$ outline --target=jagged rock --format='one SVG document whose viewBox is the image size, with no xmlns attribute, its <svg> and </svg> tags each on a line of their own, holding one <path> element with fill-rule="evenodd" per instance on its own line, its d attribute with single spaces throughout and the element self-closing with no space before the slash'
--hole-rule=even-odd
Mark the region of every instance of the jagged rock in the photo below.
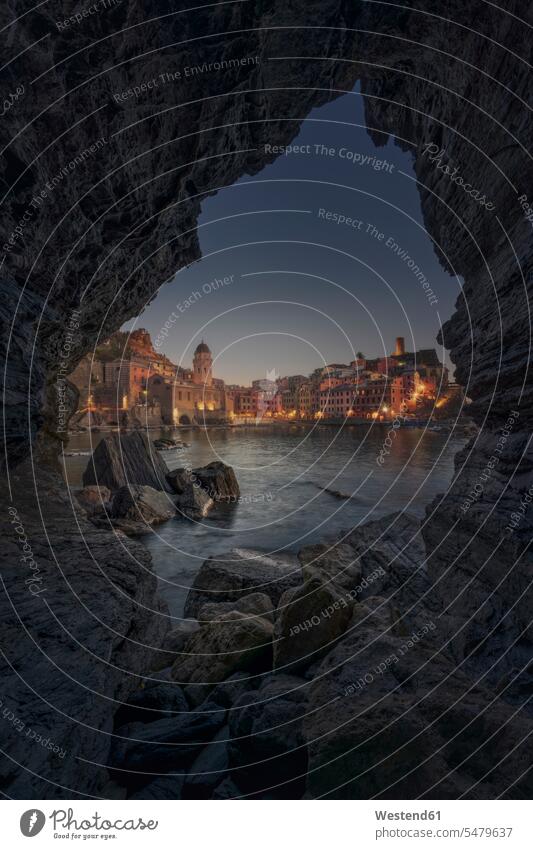
<svg viewBox="0 0 533 849">
<path fill-rule="evenodd" d="M 8 757 L 0 763 L 0 780 L 13 798 L 60 798 L 66 791 L 54 785 L 54 781 L 82 793 L 101 796 L 108 778 L 106 770 L 97 765 L 107 763 L 113 725 L 113 711 L 130 697 L 153 662 L 153 646 L 162 645 L 169 619 L 158 612 L 157 582 L 147 548 L 132 540 L 94 527 L 81 511 L 73 522 L 68 491 L 58 476 L 44 469 L 17 469 L 11 477 L 20 513 L 42 581 L 42 595 L 31 595 L 21 578 L 20 547 L 11 530 L 5 533 L 2 578 L 13 607 L 2 611 L 2 646 L 12 666 L 2 670 L 4 708 L 14 711 L 24 725 L 24 730 L 48 738 L 62 750 L 57 754 L 12 728 L 5 730 L 4 748 L 17 763 L 30 765 L 35 774 L 29 779 L 27 770 L 12 769 Z M 96 765 L 87 764 L 80 770 L 78 757 L 89 751 Z M 53 552 L 42 525 L 54 528 Z M 35 475 L 38 485 L 38 494 L 25 483 Z"/>
<path fill-rule="evenodd" d="M 173 503 L 164 492 L 158 491 L 149 486 L 136 486 L 121 487 L 114 495 L 111 503 L 110 514 L 112 519 L 120 519 L 141 520 L 151 525 L 161 522 L 173 517 L 176 511 Z"/>
<path fill-rule="evenodd" d="M 201 702 L 214 685 L 227 678 L 235 672 L 242 670 L 258 673 L 271 668 L 272 658 L 272 637 L 273 627 L 271 623 L 258 617 L 251 618 L 244 614 L 233 611 L 222 615 L 216 623 L 206 624 L 190 638 L 185 647 L 187 653 L 177 658 L 172 668 L 173 679 L 180 683 L 203 685 L 196 696 L 197 703 Z"/>
<path fill-rule="evenodd" d="M 229 714 L 230 739 L 228 744 L 229 764 L 239 785 L 247 788 L 246 792 L 261 793 L 262 797 L 279 798 L 298 798 L 304 794 L 307 768 L 307 747 L 303 729 L 303 718 L 306 712 L 306 697 L 308 687 L 303 679 L 290 675 L 279 673 L 264 682 L 258 690 L 243 695 Z"/>
<path fill-rule="evenodd" d="M 176 509 L 166 493 L 154 489 L 148 486 L 130 486 L 119 488 L 109 505 L 95 509 L 90 517 L 91 521 L 99 526 L 104 527 L 109 523 L 114 527 L 132 535 L 145 533 L 149 531 L 151 527 L 169 519 L 176 515 Z"/>
<path fill-rule="evenodd" d="M 151 445 L 145 434 L 139 431 L 127 434 L 113 434 L 103 439 L 95 449 L 83 475 L 83 486 L 95 485 L 105 486 L 114 491 L 129 485 L 138 485 L 149 486 L 157 490 L 171 491 L 166 479 L 168 469 L 158 453 Z"/>
<path fill-rule="evenodd" d="M 201 606 L 198 612 L 198 621 L 203 624 L 215 621 L 223 614 L 228 612 L 235 611 L 252 616 L 258 616 L 273 622 L 273 609 L 271 599 L 264 593 L 253 593 L 234 601 L 215 603 L 208 603 Z"/>
<path fill-rule="evenodd" d="M 434 608 L 434 594 L 431 588 L 426 565 L 426 553 L 419 520 L 406 512 L 398 512 L 358 527 L 349 533 L 343 535 L 344 541 L 353 551 L 353 557 L 360 561 L 361 577 L 356 587 L 356 599 L 360 600 L 379 595 L 391 598 L 391 604 L 402 614 L 404 627 L 416 626 L 420 617 Z"/>
<path fill-rule="evenodd" d="M 172 491 L 180 495 L 184 492 L 187 487 L 191 482 L 191 470 L 184 468 L 179 468 L 167 473 L 166 479 Z"/>
<path fill-rule="evenodd" d="M 301 566 L 296 556 L 288 553 L 270 555 L 257 550 L 237 548 L 215 558 L 208 558 L 201 567 L 188 594 L 185 606 L 185 617 L 196 617 L 200 607 L 207 603 L 233 602 L 256 591 L 266 594 L 276 606 L 283 592 L 291 587 L 301 584 L 302 580 Z"/>
<path fill-rule="evenodd" d="M 309 742 L 309 775 L 306 795 L 311 797 L 366 799 L 378 795 L 382 798 L 456 798 L 465 793 L 468 798 L 492 798 L 498 786 L 505 787 L 521 775 L 528 757 L 526 748 L 519 744 L 530 723 L 522 718 L 508 724 L 513 710 L 500 702 L 494 694 L 474 683 L 442 650 L 438 622 L 421 620 L 417 629 L 407 636 L 396 634 L 393 627 L 394 613 L 384 598 L 375 598 L 355 606 L 353 620 L 343 637 L 321 663 L 309 688 L 305 733 Z M 509 760 L 505 755 L 517 744 L 516 758 Z M 493 763 L 499 763 L 498 774 L 492 772 Z"/>
<path fill-rule="evenodd" d="M 229 761 L 228 754 L 228 746 L 229 728 L 226 724 L 216 735 L 194 761 L 190 768 L 189 774 L 185 778 L 183 797 L 190 799 L 205 799 L 210 798 L 213 792 L 227 773 Z"/>
<path fill-rule="evenodd" d="M 197 468 L 193 470 L 194 480 L 199 482 L 202 487 L 215 502 L 236 502 L 240 495 L 240 489 L 233 468 L 220 461 L 214 461 L 204 467 Z"/>
<path fill-rule="evenodd" d="M 348 593 L 338 591 L 332 583 L 323 584 L 319 577 L 312 577 L 300 587 L 287 590 L 281 598 L 275 621 L 274 646 L 274 669 L 283 669 L 287 666 L 293 671 L 316 662 L 321 654 L 331 649 L 334 642 L 345 630 L 351 618 L 354 601 Z"/>
<path fill-rule="evenodd" d="M 178 497 L 176 503 L 178 514 L 194 520 L 198 520 L 206 516 L 215 503 L 207 493 L 197 483 L 188 483 L 185 487 L 182 493 Z"/>
</svg>

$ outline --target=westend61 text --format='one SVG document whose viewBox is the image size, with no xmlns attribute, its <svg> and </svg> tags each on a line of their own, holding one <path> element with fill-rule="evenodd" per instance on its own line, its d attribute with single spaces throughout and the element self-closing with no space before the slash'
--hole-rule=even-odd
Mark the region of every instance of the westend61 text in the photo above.
<svg viewBox="0 0 533 849">
<path fill-rule="evenodd" d="M 425 810 L 420 812 L 400 811 L 396 811 L 392 812 L 383 810 L 376 810 L 375 813 L 376 819 L 381 820 L 390 820 L 394 821 L 403 820 L 411 821 L 424 820 L 440 820 L 441 816 L 440 810 L 436 811 L 430 810 Z"/>
</svg>

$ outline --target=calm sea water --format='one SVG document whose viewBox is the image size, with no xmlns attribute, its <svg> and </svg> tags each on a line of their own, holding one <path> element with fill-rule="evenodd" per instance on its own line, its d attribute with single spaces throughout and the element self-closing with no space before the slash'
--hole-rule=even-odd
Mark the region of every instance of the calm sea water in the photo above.
<svg viewBox="0 0 533 849">
<path fill-rule="evenodd" d="M 195 468 L 218 458 L 234 467 L 241 488 L 241 502 L 235 505 L 217 505 L 205 520 L 195 522 L 177 518 L 158 526 L 140 539 L 151 552 L 162 595 L 167 602 L 173 617 L 181 617 L 187 593 L 202 562 L 210 555 L 222 553 L 234 547 L 254 547 L 273 552 L 283 550 L 298 551 L 302 546 L 335 535 L 341 531 L 400 509 L 422 516 L 426 505 L 438 494 L 446 490 L 453 474 L 453 456 L 465 441 L 455 436 L 418 429 L 400 429 L 383 467 L 375 461 L 387 433 L 385 429 L 309 427 L 287 425 L 244 429 L 180 430 L 173 433 L 191 444 L 188 448 L 163 455 L 170 469 L 185 465 Z M 66 458 L 66 475 L 70 485 L 79 487 L 88 456 L 75 456 Z M 68 452 L 89 450 L 91 437 L 85 433 L 71 436 Z M 323 491 L 325 487 L 351 497 L 342 498 Z M 105 434 L 92 436 L 93 447 Z"/>
</svg>

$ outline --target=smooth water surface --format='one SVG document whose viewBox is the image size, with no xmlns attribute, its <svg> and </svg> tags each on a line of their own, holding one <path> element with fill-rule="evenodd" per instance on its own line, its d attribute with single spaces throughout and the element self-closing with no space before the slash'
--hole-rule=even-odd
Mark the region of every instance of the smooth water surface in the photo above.
<svg viewBox="0 0 533 849">
<path fill-rule="evenodd" d="M 170 469 L 182 466 L 195 468 L 218 458 L 234 467 L 241 489 L 241 502 L 234 505 L 217 505 L 205 520 L 197 522 L 176 518 L 158 526 L 140 539 L 151 552 L 162 595 L 168 604 L 172 616 L 180 618 L 187 593 L 202 562 L 210 555 L 220 554 L 234 547 L 257 548 L 273 552 L 285 549 L 297 552 L 304 545 L 334 536 L 342 531 L 398 510 L 405 510 L 421 517 L 436 495 L 445 491 L 453 475 L 453 456 L 464 442 L 457 436 L 414 429 L 399 430 L 383 466 L 375 462 L 388 431 L 384 426 L 369 429 L 359 426 L 343 428 L 277 425 L 245 428 L 224 428 L 208 430 L 182 429 L 173 433 L 190 444 L 188 448 L 163 454 Z M 88 456 L 71 456 L 66 459 L 68 481 L 73 486 L 79 486 Z M 68 452 L 87 451 L 106 434 L 91 435 L 85 433 L 71 436 Z M 338 494 L 323 492 L 325 486 Z M 159 434 L 152 431 L 149 436 L 153 439 Z"/>
</svg>

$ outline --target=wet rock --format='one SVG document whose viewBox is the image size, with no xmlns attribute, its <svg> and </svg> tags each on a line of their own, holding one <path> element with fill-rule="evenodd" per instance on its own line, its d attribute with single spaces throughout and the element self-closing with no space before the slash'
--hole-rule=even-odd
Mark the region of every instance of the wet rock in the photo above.
<svg viewBox="0 0 533 849">
<path fill-rule="evenodd" d="M 279 608 L 276 616 L 274 642 L 274 668 L 279 669 L 289 665 L 292 671 L 316 662 L 320 655 L 332 648 L 335 640 L 344 632 L 352 616 L 353 600 L 348 593 L 338 591 L 332 583 L 323 584 L 319 577 L 314 577 L 306 581 L 301 587 L 288 590 L 281 596 Z"/>
<path fill-rule="evenodd" d="M 184 468 L 178 468 L 166 474 L 166 479 L 172 491 L 180 495 L 184 492 L 187 487 L 191 482 L 191 470 Z"/>
<path fill-rule="evenodd" d="M 173 679 L 182 684 L 203 684 L 203 694 L 199 689 L 196 699 L 199 704 L 215 684 L 242 670 L 260 672 L 272 666 L 272 624 L 265 619 L 248 617 L 244 614 L 233 611 L 221 616 L 218 622 L 204 625 L 200 630 L 190 638 L 185 647 L 186 654 L 178 657 L 172 668 Z"/>
<path fill-rule="evenodd" d="M 114 495 L 109 506 L 94 510 L 90 518 L 93 523 L 104 527 L 109 523 L 114 527 L 132 535 L 145 533 L 149 531 L 151 527 L 169 519 L 176 515 L 176 510 L 168 495 L 149 486 L 134 486 L 130 485 L 119 489 Z"/>
<path fill-rule="evenodd" d="M 182 493 L 178 497 L 176 503 L 178 515 L 182 515 L 193 520 L 198 520 L 205 517 L 209 512 L 215 503 L 205 490 L 195 483 L 188 483 L 185 487 Z"/>
<path fill-rule="evenodd" d="M 238 482 L 232 467 L 220 461 L 215 461 L 203 467 L 194 469 L 193 474 L 195 479 L 215 502 L 236 502 L 240 495 L 240 490 Z"/>
<path fill-rule="evenodd" d="M 206 560 L 199 571 L 189 592 L 185 606 L 185 616 L 196 617 L 200 607 L 207 603 L 234 602 L 251 593 L 258 592 L 266 594 L 276 607 L 282 594 L 285 590 L 298 585 L 302 582 L 301 566 L 296 556 L 288 553 L 270 555 L 258 550 L 240 548 L 236 548 L 223 555 Z"/>
<path fill-rule="evenodd" d="M 96 447 L 83 475 L 83 486 L 95 485 L 104 486 L 113 491 L 129 485 L 149 486 L 157 490 L 171 491 L 166 476 L 168 469 L 158 453 L 151 445 L 145 434 L 139 430 L 128 434 L 113 434 L 103 439 Z"/>
<path fill-rule="evenodd" d="M 111 504 L 110 514 L 113 519 L 124 519 L 137 520 L 141 519 L 148 524 L 156 524 L 174 516 L 176 511 L 173 503 L 169 498 L 167 494 L 156 490 L 149 486 L 128 486 L 118 490 L 113 497 Z"/>
</svg>

